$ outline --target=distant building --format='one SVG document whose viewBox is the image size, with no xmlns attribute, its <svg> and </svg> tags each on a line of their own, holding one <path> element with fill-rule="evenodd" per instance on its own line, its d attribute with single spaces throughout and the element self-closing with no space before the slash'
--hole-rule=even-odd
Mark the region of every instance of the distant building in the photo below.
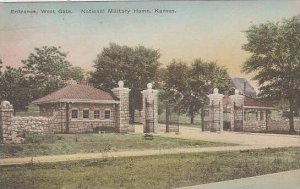
<svg viewBox="0 0 300 189">
<path fill-rule="evenodd" d="M 250 83 L 244 78 L 232 78 L 231 81 L 234 87 L 234 88 L 239 89 L 240 93 L 245 96 L 252 98 L 256 98 L 256 92 L 254 88 L 255 87 L 252 87 Z"/>
</svg>

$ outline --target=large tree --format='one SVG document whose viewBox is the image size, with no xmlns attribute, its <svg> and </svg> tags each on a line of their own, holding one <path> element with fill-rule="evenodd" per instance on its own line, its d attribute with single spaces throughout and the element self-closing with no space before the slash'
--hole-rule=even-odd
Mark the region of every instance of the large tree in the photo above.
<svg viewBox="0 0 300 189">
<path fill-rule="evenodd" d="M 36 88 L 39 89 L 37 95 L 38 97 L 49 93 L 60 88 L 65 85 L 66 81 L 71 78 L 71 66 L 70 62 L 66 58 L 68 53 L 61 52 L 60 47 L 49 46 L 44 46 L 40 48 L 35 48 L 33 53 L 30 53 L 29 57 L 25 60 L 22 60 L 23 65 L 24 63 L 23 69 L 27 76 L 36 84 Z"/>
<path fill-rule="evenodd" d="M 23 70 L 30 81 L 36 86 L 34 91 L 35 93 L 33 96 L 37 98 L 50 93 L 66 85 L 67 81 L 71 79 L 78 81 L 78 82 L 83 79 L 83 71 L 81 68 L 72 66 L 70 62 L 67 59 L 67 53 L 61 51 L 61 47 L 49 46 L 43 46 L 40 48 L 35 48 L 33 53 L 32 51 L 29 56 L 26 60 L 22 60 L 23 65 L 24 63 Z"/>
<path fill-rule="evenodd" d="M 73 67 L 66 59 L 67 54 L 60 51 L 60 47 L 54 47 L 42 46 L 44 47 L 34 49 L 34 52 L 30 53 L 28 58 L 26 60 L 22 60 L 23 67 L 18 68 L 6 67 L 2 72 L 0 76 L 0 95 L 2 99 L 11 101 L 17 111 L 20 110 L 24 110 L 29 103 L 33 100 L 48 94 L 53 91 L 58 89 L 64 86 L 67 82 L 67 80 L 72 79 L 79 81 L 83 78 L 83 70 L 77 67 Z"/>
<path fill-rule="evenodd" d="M 142 46 L 133 47 L 123 46 L 118 45 L 114 43 L 110 43 L 109 47 L 103 49 L 94 62 L 95 71 L 91 73 L 91 81 L 95 87 L 106 89 L 110 89 L 116 87 L 119 80 L 123 80 L 126 86 L 132 89 L 130 93 L 130 113 L 132 121 L 134 121 L 134 109 L 141 109 L 141 97 L 140 90 L 145 88 L 146 84 L 154 81 L 156 74 L 160 64 L 159 62 L 160 54 L 158 50 L 156 50 Z"/>
<path fill-rule="evenodd" d="M 283 19 L 282 21 L 275 23 L 269 22 L 258 25 L 253 25 L 245 32 L 248 42 L 247 44 L 243 45 L 243 49 L 251 53 L 251 55 L 244 64 L 243 71 L 247 73 L 254 73 L 255 75 L 253 79 L 258 81 L 260 93 L 260 96 L 274 100 L 278 100 L 283 99 L 288 101 L 289 107 L 289 118 L 290 132 L 294 132 L 294 115 L 296 111 L 296 101 L 300 93 L 300 15 L 289 19 Z"/>
<path fill-rule="evenodd" d="M 199 112 L 204 106 L 207 100 L 207 95 L 211 93 L 215 87 L 219 88 L 220 92 L 225 92 L 230 91 L 231 85 L 227 71 L 225 68 L 217 65 L 216 62 L 210 62 L 204 61 L 200 59 L 197 59 L 192 62 L 191 66 L 189 66 L 185 63 L 181 61 L 177 61 L 173 60 L 167 67 L 164 72 L 165 72 L 163 77 L 165 93 L 167 98 L 173 97 L 176 102 L 175 110 L 176 109 L 178 113 L 183 113 L 191 117 L 191 124 L 195 123 L 194 122 L 194 118 L 195 114 Z"/>
<path fill-rule="evenodd" d="M 7 100 L 11 102 L 14 106 L 15 111 L 16 110 L 25 110 L 25 108 L 28 104 L 29 101 L 32 100 L 31 89 L 30 83 L 28 81 L 24 76 L 24 75 L 21 68 L 17 68 L 7 67 L 6 68 L 1 75 L 0 80 L 0 89 L 1 87 L 0 95 L 2 99 L 3 100 Z"/>
</svg>

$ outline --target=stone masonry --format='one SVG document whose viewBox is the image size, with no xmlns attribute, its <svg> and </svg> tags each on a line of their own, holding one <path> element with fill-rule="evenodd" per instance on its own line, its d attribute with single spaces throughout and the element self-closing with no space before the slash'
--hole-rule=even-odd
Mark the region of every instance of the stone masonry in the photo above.
<svg viewBox="0 0 300 189">
<path fill-rule="evenodd" d="M 116 108 L 116 126 L 117 132 L 123 133 L 127 133 L 129 130 L 129 95 L 130 89 L 124 87 L 124 83 L 123 81 L 119 81 L 118 83 L 119 87 L 117 88 L 112 89 L 112 93 L 113 92 L 115 96 L 119 98 L 119 103 Z"/>
<path fill-rule="evenodd" d="M 229 97 L 232 103 L 231 104 L 231 130 L 239 130 L 239 131 L 243 130 L 243 117 L 244 111 L 243 113 L 244 98 L 245 98 L 244 96 L 239 94 L 239 90 L 237 88 L 235 91 L 235 94 L 230 96 Z"/>
<path fill-rule="evenodd" d="M 156 90 L 152 89 L 152 85 L 153 84 L 149 83 L 147 85 L 147 90 L 144 90 L 140 93 L 142 93 L 143 107 L 142 114 L 144 129 L 144 133 L 150 133 L 155 132 L 158 127 L 158 90 Z"/>
<path fill-rule="evenodd" d="M 13 111 L 13 107 L 8 101 L 4 101 L 1 103 L 0 110 L 0 115 L 1 143 L 7 144 L 8 143 L 22 143 L 24 140 L 24 134 L 26 133 L 30 133 L 43 134 L 52 133 L 52 129 L 51 125 L 52 121 L 52 118 L 42 117 L 14 117 L 13 115 L 14 109 Z"/>
</svg>

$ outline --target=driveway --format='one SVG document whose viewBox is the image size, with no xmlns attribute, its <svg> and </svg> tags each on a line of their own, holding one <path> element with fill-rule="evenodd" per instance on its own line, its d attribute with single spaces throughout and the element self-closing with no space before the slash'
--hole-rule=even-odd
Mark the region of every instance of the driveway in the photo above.
<svg viewBox="0 0 300 189">
<path fill-rule="evenodd" d="M 0 159 L 0 165 L 10 165 L 19 164 L 34 163 L 51 162 L 72 161 L 90 159 L 99 159 L 113 157 L 145 156 L 150 155 L 174 154 L 179 153 L 211 152 L 228 151 L 249 150 L 271 148 L 285 147 L 300 146 L 300 136 L 290 135 L 261 134 L 242 133 L 228 132 L 217 133 L 205 132 L 201 132 L 200 128 L 184 127 L 180 127 L 180 134 L 159 132 L 154 135 L 160 135 L 160 136 L 177 138 L 192 139 L 207 141 L 239 144 L 239 146 L 227 146 L 215 147 L 193 148 L 175 148 L 171 149 L 151 150 L 125 151 L 114 152 L 96 153 L 77 154 L 65 155 L 42 156 L 36 157 L 14 158 Z M 142 125 L 136 125 L 136 133 L 142 133 Z M 161 126 L 159 129 L 162 131 L 164 128 Z"/>
<path fill-rule="evenodd" d="M 164 126 L 160 125 L 157 135 L 168 137 L 182 138 L 216 142 L 233 143 L 245 146 L 249 146 L 272 147 L 283 147 L 300 146 L 300 135 L 286 135 L 276 134 L 254 133 L 232 132 L 225 131 L 221 133 L 207 132 L 201 132 L 201 128 L 188 127 L 180 126 L 180 130 L 179 134 L 171 133 L 167 133 L 163 132 L 164 130 Z M 136 125 L 136 133 L 142 133 L 142 125 Z"/>
</svg>

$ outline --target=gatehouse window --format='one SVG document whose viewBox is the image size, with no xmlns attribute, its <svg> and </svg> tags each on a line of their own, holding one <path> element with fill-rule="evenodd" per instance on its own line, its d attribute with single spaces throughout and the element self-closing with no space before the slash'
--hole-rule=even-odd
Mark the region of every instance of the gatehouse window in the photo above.
<svg viewBox="0 0 300 189">
<path fill-rule="evenodd" d="M 259 121 L 259 116 L 258 118 L 259 115 L 257 111 L 256 114 L 256 120 Z"/>
<path fill-rule="evenodd" d="M 100 111 L 98 110 L 94 110 L 94 119 L 100 119 Z"/>
<path fill-rule="evenodd" d="M 89 110 L 83 110 L 83 118 L 85 119 L 89 119 Z"/>
<path fill-rule="evenodd" d="M 110 119 L 111 114 L 110 116 L 111 113 L 110 110 L 105 110 L 104 118 L 106 119 Z"/>
<path fill-rule="evenodd" d="M 77 119 L 78 117 L 78 110 L 72 110 L 72 117 L 71 115 L 72 119 Z"/>
<path fill-rule="evenodd" d="M 262 110 L 260 113 L 260 121 L 264 121 L 264 112 Z"/>
</svg>

